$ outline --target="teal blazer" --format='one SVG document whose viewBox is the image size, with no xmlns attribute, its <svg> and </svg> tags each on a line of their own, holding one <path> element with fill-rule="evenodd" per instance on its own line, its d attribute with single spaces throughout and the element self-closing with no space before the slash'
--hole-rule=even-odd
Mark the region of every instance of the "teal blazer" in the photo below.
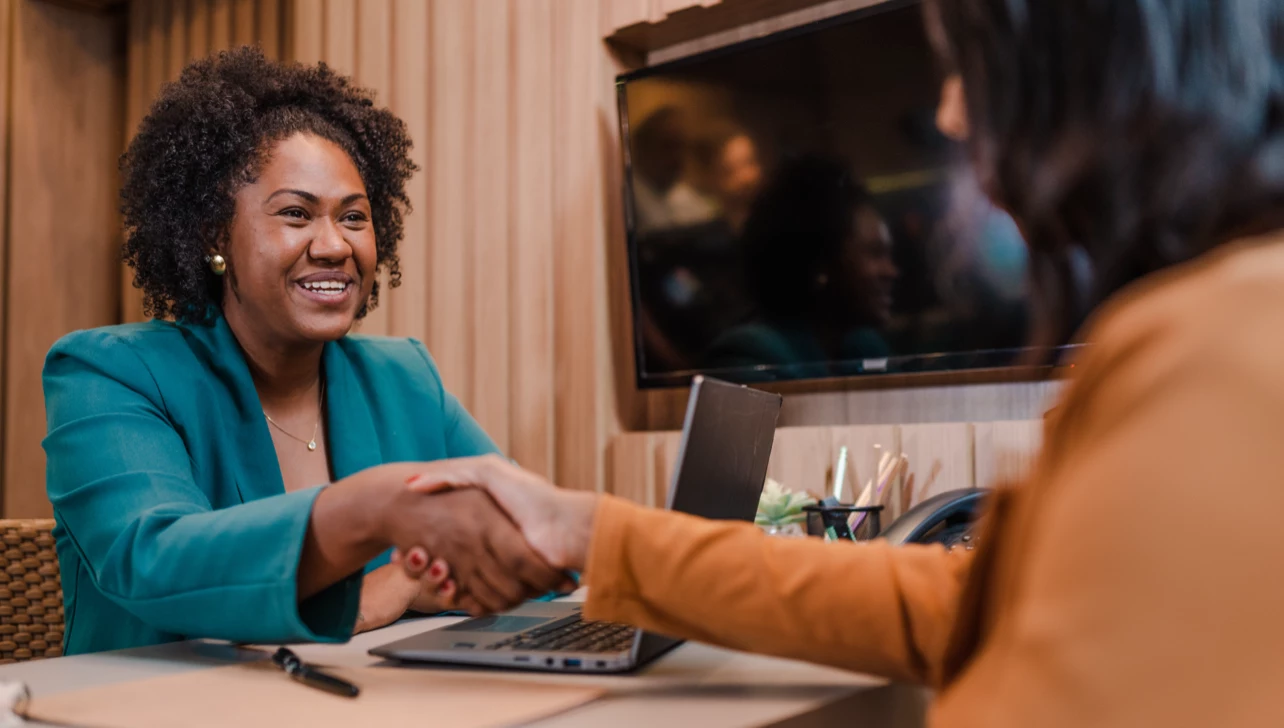
<svg viewBox="0 0 1284 728">
<path fill-rule="evenodd" d="M 300 604 L 296 595 L 297 568 L 312 505 L 320 487 L 285 494 L 275 450 L 243 354 L 222 317 L 209 326 L 153 322 L 75 332 L 59 341 L 47 356 L 43 378 L 47 412 L 47 488 L 57 521 L 55 536 L 65 600 L 65 651 L 74 654 L 201 637 L 243 642 L 344 641 L 352 635 L 362 575 L 358 573 Z M 339 479 L 378 464 L 400 461 L 426 461 L 496 452 L 496 446 L 453 396 L 446 392 L 430 356 L 419 341 L 354 335 L 325 345 L 323 356 L 328 444 L 332 475 Z"/>
</svg>

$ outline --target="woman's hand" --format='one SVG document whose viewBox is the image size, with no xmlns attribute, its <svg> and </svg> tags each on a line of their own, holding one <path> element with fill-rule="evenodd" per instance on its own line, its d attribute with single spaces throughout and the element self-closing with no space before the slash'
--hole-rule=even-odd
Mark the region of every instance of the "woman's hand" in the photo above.
<svg viewBox="0 0 1284 728">
<path fill-rule="evenodd" d="M 431 493 L 472 486 L 486 489 L 520 529 L 527 542 L 550 565 L 562 570 L 584 570 L 590 546 L 598 497 L 591 492 L 560 489 L 538 476 L 522 469 L 501 458 L 487 457 L 452 460 L 429 463 L 407 483 L 412 492 Z"/>
<path fill-rule="evenodd" d="M 430 562 L 424 549 L 416 547 L 402 557 L 399 551 L 394 552 L 390 563 L 371 572 L 364 577 L 354 634 L 386 626 L 399 619 L 409 610 L 431 613 L 451 608 L 457 588 L 449 576 L 449 568 L 442 559 Z"/>
<path fill-rule="evenodd" d="M 473 614 L 485 614 L 503 611 L 531 598 L 563 586 L 566 580 L 561 571 L 550 566 L 527 542 L 512 522 L 484 490 L 464 489 L 447 492 L 424 493 L 407 488 L 404 482 L 399 487 L 400 496 L 391 503 L 385 514 L 383 528 L 394 545 L 405 548 L 419 546 L 449 564 L 458 588 L 457 602 L 459 607 Z"/>
<path fill-rule="evenodd" d="M 485 490 L 470 488 L 428 493 L 409 489 L 406 484 L 424 472 L 456 472 L 460 465 L 445 469 L 435 463 L 392 463 L 366 469 L 323 489 L 315 499 L 298 571 L 298 599 L 304 600 L 362 567 L 367 562 L 391 546 L 405 550 L 422 547 L 425 553 L 448 564 L 456 589 L 453 595 L 439 597 L 473 614 L 495 613 L 515 606 L 525 600 L 566 586 L 565 572 L 548 564 L 529 544 L 512 521 Z M 379 609 L 397 607 L 397 598 Z"/>
</svg>

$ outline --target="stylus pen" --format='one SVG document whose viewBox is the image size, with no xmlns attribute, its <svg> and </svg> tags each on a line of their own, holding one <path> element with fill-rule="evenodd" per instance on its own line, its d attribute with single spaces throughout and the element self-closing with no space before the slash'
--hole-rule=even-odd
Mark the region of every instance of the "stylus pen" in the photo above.
<svg viewBox="0 0 1284 728">
<path fill-rule="evenodd" d="M 358 696 L 360 691 L 356 685 L 336 677 L 324 673 L 319 670 L 304 663 L 297 655 L 283 646 L 272 656 L 272 661 L 281 668 L 293 679 L 304 684 L 342 697 L 353 698 Z"/>
</svg>

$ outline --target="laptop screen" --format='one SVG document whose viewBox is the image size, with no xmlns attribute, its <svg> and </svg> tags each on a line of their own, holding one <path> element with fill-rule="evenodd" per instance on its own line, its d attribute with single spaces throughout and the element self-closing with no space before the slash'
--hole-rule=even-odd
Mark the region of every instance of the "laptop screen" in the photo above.
<svg viewBox="0 0 1284 728">
<path fill-rule="evenodd" d="M 765 479 L 782 398 L 778 395 L 698 376 L 693 383 L 668 503 L 669 509 L 716 520 L 753 520 Z"/>
</svg>

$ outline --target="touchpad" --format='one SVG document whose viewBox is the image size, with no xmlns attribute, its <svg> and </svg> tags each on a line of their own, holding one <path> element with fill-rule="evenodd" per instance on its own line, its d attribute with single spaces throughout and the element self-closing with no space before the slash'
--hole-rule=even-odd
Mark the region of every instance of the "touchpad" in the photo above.
<svg viewBox="0 0 1284 728">
<path fill-rule="evenodd" d="M 512 633 L 521 632 L 549 622 L 554 620 L 541 617 L 528 617 L 504 615 L 494 615 L 486 617 L 476 618 L 444 628 L 445 631 L 489 632 L 494 633 Z"/>
</svg>

